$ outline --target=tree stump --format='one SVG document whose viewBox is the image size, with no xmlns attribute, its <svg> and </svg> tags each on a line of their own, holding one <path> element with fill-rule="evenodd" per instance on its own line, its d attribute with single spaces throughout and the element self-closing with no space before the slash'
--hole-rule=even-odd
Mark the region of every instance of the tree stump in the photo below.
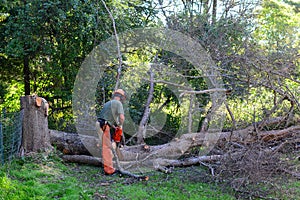
<svg viewBox="0 0 300 200">
<path fill-rule="evenodd" d="M 50 150 L 52 147 L 50 142 L 50 138 L 48 126 L 48 111 L 49 105 L 46 100 L 42 98 L 35 95 L 31 96 L 28 95 L 21 97 L 21 109 L 23 109 L 23 121 L 22 142 L 21 149 L 24 153 L 35 152 L 42 152 Z"/>
</svg>

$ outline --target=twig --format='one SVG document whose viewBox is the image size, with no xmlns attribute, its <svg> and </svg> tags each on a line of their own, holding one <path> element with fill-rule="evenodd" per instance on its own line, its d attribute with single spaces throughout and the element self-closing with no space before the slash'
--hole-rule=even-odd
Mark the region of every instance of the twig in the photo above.
<svg viewBox="0 0 300 200">
<path fill-rule="evenodd" d="M 177 88 L 182 88 L 187 90 L 191 89 L 189 87 L 182 85 L 178 84 L 163 80 L 154 80 L 154 83 L 161 83 L 169 85 L 179 87 Z"/>
<path fill-rule="evenodd" d="M 148 176 L 138 175 L 132 173 L 123 169 L 121 165 L 117 154 L 115 149 L 113 147 L 112 149 L 113 155 L 114 155 L 117 166 L 117 168 L 122 175 L 126 175 L 140 180 L 146 180 L 146 182 L 149 178 Z"/>
<path fill-rule="evenodd" d="M 289 170 L 285 169 L 282 168 L 281 170 L 286 173 L 291 175 L 296 178 L 300 180 L 300 174 Z"/>
<path fill-rule="evenodd" d="M 158 171 L 160 171 L 166 174 L 168 174 L 172 173 L 172 169 L 170 168 L 165 167 L 158 165 L 159 166 L 155 166 L 155 169 Z"/>
<path fill-rule="evenodd" d="M 182 91 L 182 93 L 180 94 L 180 98 L 181 97 L 186 94 L 203 94 L 207 93 L 220 92 L 228 92 L 228 90 L 223 88 L 212 88 L 214 89 L 210 89 L 198 91 L 191 91 L 185 90 L 187 91 Z"/>
<path fill-rule="evenodd" d="M 156 153 L 158 152 L 154 152 L 150 154 L 143 159 L 144 160 L 138 161 L 138 155 L 140 154 L 137 154 L 136 158 L 136 162 L 140 162 L 141 163 L 145 161 L 154 155 L 158 154 Z M 133 164 L 132 164 L 128 166 L 127 165 L 127 169 L 133 166 Z"/>
<path fill-rule="evenodd" d="M 232 145 L 239 148 L 244 149 L 245 149 L 245 146 L 240 144 L 236 142 L 231 142 Z"/>
<path fill-rule="evenodd" d="M 232 112 L 230 108 L 229 107 L 228 103 L 225 101 L 225 105 L 227 110 L 229 114 L 233 124 L 232 131 L 233 133 L 233 130 L 236 130 L 236 121 Z"/>
<path fill-rule="evenodd" d="M 265 118 L 262 122 L 258 127 L 259 130 L 262 130 L 264 126 L 266 121 L 271 115 L 272 114 L 275 112 L 279 105 L 281 105 L 284 100 L 287 99 L 286 96 L 283 96 L 273 107 L 271 110 L 266 113 L 266 117 Z"/>
<path fill-rule="evenodd" d="M 199 163 L 204 166 L 209 168 L 211 172 L 211 175 L 214 176 L 215 176 L 214 169 L 211 165 L 205 163 L 200 161 Z"/>
<path fill-rule="evenodd" d="M 281 150 L 288 142 L 286 141 L 281 143 L 280 144 L 280 145 L 276 147 L 273 151 L 274 154 Z"/>
</svg>

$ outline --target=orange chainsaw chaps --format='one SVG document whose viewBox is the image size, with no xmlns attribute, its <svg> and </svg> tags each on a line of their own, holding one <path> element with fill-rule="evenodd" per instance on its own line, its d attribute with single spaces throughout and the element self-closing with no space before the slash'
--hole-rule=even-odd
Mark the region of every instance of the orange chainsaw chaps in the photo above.
<svg viewBox="0 0 300 200">
<path fill-rule="evenodd" d="M 104 168 L 105 173 L 108 174 L 112 174 L 116 171 L 115 170 L 113 166 L 113 156 L 111 148 L 112 148 L 110 137 L 110 129 L 108 125 L 105 125 L 104 134 L 103 132 L 102 141 L 102 156 Z"/>
</svg>

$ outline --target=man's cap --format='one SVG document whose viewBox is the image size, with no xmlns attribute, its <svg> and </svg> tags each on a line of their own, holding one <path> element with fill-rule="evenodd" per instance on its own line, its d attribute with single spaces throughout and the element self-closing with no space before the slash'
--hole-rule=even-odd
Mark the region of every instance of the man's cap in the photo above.
<svg viewBox="0 0 300 200">
<path fill-rule="evenodd" d="M 113 94 L 119 94 L 125 97 L 126 97 L 126 95 L 124 91 L 125 90 L 120 89 L 116 89 L 118 90 L 115 90 Z"/>
</svg>

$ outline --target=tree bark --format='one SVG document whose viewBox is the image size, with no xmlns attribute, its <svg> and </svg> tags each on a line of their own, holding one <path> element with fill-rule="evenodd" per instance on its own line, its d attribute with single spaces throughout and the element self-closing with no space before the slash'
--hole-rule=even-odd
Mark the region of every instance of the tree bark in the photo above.
<svg viewBox="0 0 300 200">
<path fill-rule="evenodd" d="M 149 160 L 153 163 L 155 169 L 160 169 L 160 167 L 171 167 L 169 166 L 176 167 L 180 167 L 189 166 L 201 163 L 202 162 L 213 162 L 221 160 L 225 156 L 221 155 L 213 155 L 209 156 L 203 156 L 195 157 L 179 160 L 164 159 L 158 158 Z M 96 166 L 102 166 L 102 159 L 98 157 L 89 156 L 85 155 L 65 155 L 61 157 L 63 158 L 62 159 L 67 162 L 73 162 L 82 164 L 86 164 Z M 120 161 L 121 165 L 127 166 L 131 164 L 131 162 L 127 161 Z"/>
<path fill-rule="evenodd" d="M 122 68 L 123 63 L 121 50 L 120 47 L 120 43 L 118 34 L 116 26 L 115 20 L 112 13 L 108 7 L 107 6 L 104 0 L 101 0 L 101 1 L 109 15 L 110 19 L 112 20 L 112 24 L 115 36 L 117 48 L 118 55 L 118 59 L 119 63 L 117 71 L 116 82 L 115 89 L 113 90 L 117 90 L 119 87 L 120 83 L 120 79 Z"/>
<path fill-rule="evenodd" d="M 162 158 L 170 159 L 177 158 L 187 152 L 192 148 L 202 146 L 205 141 L 206 141 L 205 137 L 207 133 L 203 132 L 198 133 L 191 133 L 182 135 L 180 138 L 176 138 L 167 144 L 152 146 L 145 145 L 145 144 L 133 146 L 126 146 L 120 149 L 125 161 L 141 161 L 145 159 Z M 269 141 L 278 140 L 293 134 L 299 133 L 300 129 L 300 126 L 295 126 L 282 130 L 266 131 L 262 131 L 255 135 L 250 133 L 254 131 L 253 125 L 242 130 L 238 130 L 234 131 L 220 133 L 218 140 L 221 141 L 228 141 L 240 143 L 245 144 L 252 143 L 258 141 L 263 141 L 267 142 Z M 91 155 L 86 149 L 83 144 L 79 140 L 85 140 L 84 144 L 92 145 L 87 149 L 94 149 L 91 147 L 99 145 L 99 139 L 91 136 L 81 136 L 81 138 L 76 134 L 67 133 L 56 131 L 51 130 L 50 132 L 51 140 L 52 144 L 56 146 L 60 150 L 67 154 L 73 155 L 78 154 Z M 275 120 L 271 120 L 270 123 L 274 123 Z"/>
<path fill-rule="evenodd" d="M 85 164 L 96 166 L 102 166 L 102 160 L 101 158 L 84 155 L 65 155 L 61 158 L 65 161 L 68 162 L 76 163 Z M 135 174 L 125 170 L 121 168 L 119 169 L 118 169 L 121 174 L 125 175 L 138 179 L 147 181 L 149 178 L 148 176 L 138 175 Z"/>
<path fill-rule="evenodd" d="M 169 143 L 161 145 L 151 146 L 145 145 L 127 146 L 121 149 L 124 159 L 114 161 L 122 173 L 134 177 L 143 177 L 133 174 L 138 171 L 143 173 L 151 169 L 162 171 L 166 173 L 170 172 L 169 167 L 181 167 L 199 164 L 203 164 L 205 162 L 212 162 L 221 161 L 222 159 L 226 159 L 227 154 L 215 155 L 192 157 L 184 159 L 179 159 L 180 155 L 184 155 L 184 150 L 188 151 L 190 149 L 194 147 L 198 147 L 203 145 L 205 136 L 206 133 L 192 133 L 188 134 L 185 134 Z M 292 135 L 299 136 L 300 126 L 294 126 L 283 130 L 279 130 L 259 132 L 258 135 L 253 135 L 249 134 L 249 131 L 254 130 L 250 127 L 239 131 L 227 132 L 221 133 L 219 139 L 224 142 L 229 141 L 236 141 L 238 145 L 241 143 L 251 143 L 259 141 L 267 142 L 281 139 Z M 57 146 L 69 150 L 67 153 L 86 153 L 86 150 L 81 152 L 78 150 L 83 148 L 81 142 L 77 142 L 77 144 L 72 146 L 72 141 L 78 141 L 78 134 L 69 134 L 51 130 L 51 141 L 56 143 Z M 72 162 L 81 163 L 98 166 L 102 166 L 101 156 L 75 155 L 65 155 L 61 158 L 68 162 Z M 97 145 L 99 141 L 97 138 L 89 136 L 85 136 L 85 144 Z M 180 147 L 186 147 L 185 144 L 189 144 L 186 149 L 181 149 Z M 61 142 L 60 146 L 56 142 Z M 142 178 L 146 180 L 146 176 Z"/>
<path fill-rule="evenodd" d="M 50 142 L 50 138 L 48 126 L 48 104 L 46 100 L 40 97 L 28 95 L 21 97 L 21 107 L 24 111 L 23 122 L 23 131 L 22 136 L 23 134 L 22 141 L 21 150 L 25 152 L 37 152 L 50 150 L 52 147 Z"/>
<path fill-rule="evenodd" d="M 30 75 L 29 60 L 28 56 L 25 56 L 24 59 L 23 63 L 23 67 L 24 83 L 25 95 L 30 95 Z"/>
<path fill-rule="evenodd" d="M 273 130 L 264 132 L 260 134 L 260 138 L 265 142 L 267 142 L 279 140 L 287 137 L 293 134 L 296 135 L 296 134 L 300 135 L 300 126 L 295 126 L 280 130 Z"/>
<path fill-rule="evenodd" d="M 98 157 L 96 157 L 85 155 L 66 155 L 62 156 L 62 159 L 67 162 L 75 163 L 86 164 L 94 166 L 102 166 L 102 159 Z"/>
<path fill-rule="evenodd" d="M 139 144 L 143 144 L 144 142 L 144 133 L 146 130 L 146 126 L 149 119 L 150 111 L 150 105 L 152 101 L 153 97 L 154 87 L 154 74 L 152 70 L 152 65 L 149 72 L 150 74 L 150 85 L 149 92 L 148 96 L 147 101 L 142 119 L 140 123 L 137 135 L 137 143 Z"/>
<path fill-rule="evenodd" d="M 60 131 L 52 130 L 50 130 L 50 140 L 51 144 L 56 147 L 56 149 L 62 152 L 66 155 L 91 155 L 91 153 L 87 150 L 92 148 L 85 147 L 84 144 L 88 145 L 92 145 L 98 147 L 100 146 L 100 142 L 99 139 L 91 136 L 84 136 L 85 143 L 83 144 L 82 140 L 83 138 L 78 135 L 79 134 L 73 133 L 68 133 Z"/>
<path fill-rule="evenodd" d="M 213 0 L 212 16 L 212 22 L 214 25 L 216 21 L 217 11 L 217 0 Z"/>
</svg>

